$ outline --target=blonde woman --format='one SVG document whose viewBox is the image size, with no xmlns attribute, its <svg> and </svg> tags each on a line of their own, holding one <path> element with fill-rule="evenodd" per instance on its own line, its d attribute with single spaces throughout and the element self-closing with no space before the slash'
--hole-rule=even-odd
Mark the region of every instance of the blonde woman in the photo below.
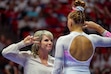
<svg viewBox="0 0 111 74">
<path fill-rule="evenodd" d="M 50 32 L 46 30 L 41 30 L 36 32 L 35 32 L 34 36 L 28 36 L 21 41 L 17 43 L 9 45 L 9 46 L 3 49 L 2 53 L 4 57 L 14 62 L 23 66 L 24 70 L 24 74 L 51 74 L 53 66 L 54 60 L 54 58 L 48 54 L 52 49 L 53 45 L 53 34 Z M 33 44 L 31 50 L 32 51 L 20 51 L 20 49 L 29 45 L 30 45 Z"/>
</svg>

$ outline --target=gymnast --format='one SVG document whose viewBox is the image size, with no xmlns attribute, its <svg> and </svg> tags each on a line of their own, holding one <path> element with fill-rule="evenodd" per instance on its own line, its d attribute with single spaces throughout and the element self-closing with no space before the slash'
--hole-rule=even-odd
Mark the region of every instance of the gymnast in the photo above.
<svg viewBox="0 0 111 74">
<path fill-rule="evenodd" d="M 89 35 L 84 32 L 83 30 L 83 26 L 84 26 L 91 28 L 91 22 L 85 22 L 85 15 L 84 11 L 85 7 L 85 2 L 81 0 L 75 0 L 73 4 L 75 5 L 72 6 L 72 10 L 68 15 L 68 21 L 67 25 L 70 32 L 68 35 L 60 36 L 57 40 L 56 45 L 55 49 L 56 47 L 55 58 L 54 65 L 53 74 L 91 74 L 89 69 L 90 63 L 94 54 L 96 46 L 97 47 L 111 47 L 111 38 L 107 37 L 103 37 L 99 35 L 93 34 L 89 34 Z M 96 29 L 99 33 L 103 34 L 103 36 L 105 36 L 109 35 L 109 32 L 106 30 L 100 29 L 102 30 Z M 94 24 L 94 23 L 93 21 L 93 25 L 95 25 L 95 27 L 97 27 L 97 24 Z"/>
</svg>

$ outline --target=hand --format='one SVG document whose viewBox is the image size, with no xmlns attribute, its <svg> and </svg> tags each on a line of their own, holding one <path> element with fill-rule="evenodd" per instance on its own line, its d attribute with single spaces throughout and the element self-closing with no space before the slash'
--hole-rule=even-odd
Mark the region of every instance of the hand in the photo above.
<svg viewBox="0 0 111 74">
<path fill-rule="evenodd" d="M 96 22 L 90 21 L 85 21 L 85 26 L 83 26 L 83 28 L 87 28 L 97 30 L 100 25 L 95 23 Z"/>
<path fill-rule="evenodd" d="M 96 23 L 92 21 L 85 21 L 85 26 L 83 26 L 83 28 L 87 28 L 95 30 L 101 34 L 106 30 L 103 28 L 103 27 Z"/>
<path fill-rule="evenodd" d="M 25 39 L 24 37 L 24 41 L 23 39 L 25 45 L 30 45 L 34 43 L 40 43 L 40 41 L 38 37 L 34 37 L 29 35 L 29 37 L 28 35 Z"/>
</svg>

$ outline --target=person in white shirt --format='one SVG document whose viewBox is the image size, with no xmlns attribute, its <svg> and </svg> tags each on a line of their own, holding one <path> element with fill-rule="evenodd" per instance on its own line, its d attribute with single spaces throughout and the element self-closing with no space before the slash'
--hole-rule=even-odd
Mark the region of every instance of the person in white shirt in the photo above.
<svg viewBox="0 0 111 74">
<path fill-rule="evenodd" d="M 40 30 L 36 32 L 35 32 L 34 36 L 30 36 L 30 35 L 25 38 L 23 38 L 25 39 L 17 43 L 12 44 L 7 47 L 3 49 L 2 54 L 4 57 L 18 64 L 23 66 L 24 70 L 24 74 L 51 74 L 53 67 L 54 62 L 54 58 L 53 57 L 49 55 L 49 52 L 52 50 L 53 46 L 53 34 L 50 32 L 46 30 Z M 20 49 L 29 45 L 30 45 L 32 44 L 31 52 L 30 50 L 26 51 L 20 51 Z"/>
</svg>

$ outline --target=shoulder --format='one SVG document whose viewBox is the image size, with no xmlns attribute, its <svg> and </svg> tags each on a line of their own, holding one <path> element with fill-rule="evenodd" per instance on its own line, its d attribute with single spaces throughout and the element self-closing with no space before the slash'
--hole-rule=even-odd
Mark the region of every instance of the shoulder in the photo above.
<svg viewBox="0 0 111 74">
<path fill-rule="evenodd" d="M 63 35 L 65 36 L 61 36 L 56 40 L 62 40 L 66 39 L 69 35 Z"/>
<path fill-rule="evenodd" d="M 95 38 L 96 37 L 103 37 L 97 34 L 89 34 L 89 37 Z"/>
<path fill-rule="evenodd" d="M 62 44 L 64 42 L 65 38 L 65 36 L 61 36 L 57 39 L 56 44 Z"/>
<path fill-rule="evenodd" d="M 89 37 L 92 42 L 96 42 L 104 39 L 106 37 L 99 36 L 101 35 L 94 34 L 90 34 Z"/>
</svg>

